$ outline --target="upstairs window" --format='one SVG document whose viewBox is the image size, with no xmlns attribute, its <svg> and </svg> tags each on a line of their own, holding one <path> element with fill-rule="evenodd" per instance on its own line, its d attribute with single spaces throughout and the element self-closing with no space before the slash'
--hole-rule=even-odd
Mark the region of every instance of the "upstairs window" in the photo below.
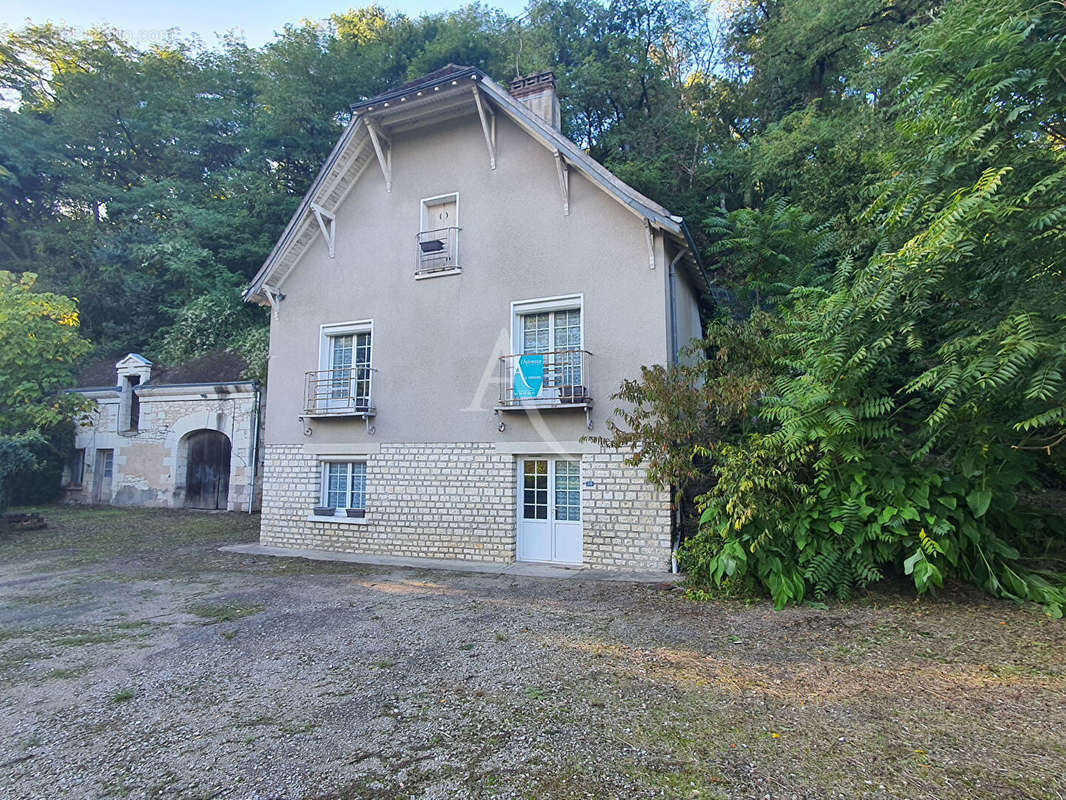
<svg viewBox="0 0 1066 800">
<path fill-rule="evenodd" d="M 416 276 L 429 276 L 445 272 L 457 271 L 460 267 L 459 256 L 459 199 L 457 193 L 422 199 L 420 206 L 420 223 L 416 270 Z"/>
<path fill-rule="evenodd" d="M 585 405 L 589 404 L 588 353 L 584 351 L 582 297 L 578 295 L 512 303 L 512 330 L 513 354 L 503 358 L 501 403 L 505 405 L 548 402 L 563 405 Z"/>
<path fill-rule="evenodd" d="M 372 321 L 322 325 L 321 332 L 319 370 L 308 373 L 307 380 L 305 411 L 310 414 L 365 415 L 373 413 L 372 389 Z"/>
</svg>

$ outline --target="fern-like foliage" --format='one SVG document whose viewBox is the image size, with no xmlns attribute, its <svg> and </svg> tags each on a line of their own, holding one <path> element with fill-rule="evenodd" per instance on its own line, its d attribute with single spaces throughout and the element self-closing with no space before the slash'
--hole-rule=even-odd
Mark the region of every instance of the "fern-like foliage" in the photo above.
<svg viewBox="0 0 1066 800">
<path fill-rule="evenodd" d="M 1066 541 L 1064 520 L 1027 501 L 1027 494 L 1066 476 L 1066 130 L 1066 10 L 1062 5 L 1015 0 L 998 3 L 957 0 L 894 56 L 904 77 L 896 100 L 898 143 L 859 223 L 875 227 L 882 242 L 862 263 L 854 256 L 841 261 L 834 279 L 793 291 L 779 308 L 772 342 L 775 362 L 756 412 L 760 425 L 716 447 L 713 468 L 717 483 L 701 500 L 703 529 L 686 547 L 682 558 L 699 580 L 752 579 L 769 591 L 778 607 L 807 598 L 843 597 L 889 574 L 908 575 L 919 592 L 934 591 L 947 577 L 969 581 L 999 596 L 1040 603 L 1055 616 L 1066 606 L 1066 577 L 1054 571 Z M 714 253 L 742 264 L 741 251 L 757 264 L 799 250 L 766 246 L 798 219 L 784 200 L 775 200 L 759 213 L 734 212 Z"/>
</svg>

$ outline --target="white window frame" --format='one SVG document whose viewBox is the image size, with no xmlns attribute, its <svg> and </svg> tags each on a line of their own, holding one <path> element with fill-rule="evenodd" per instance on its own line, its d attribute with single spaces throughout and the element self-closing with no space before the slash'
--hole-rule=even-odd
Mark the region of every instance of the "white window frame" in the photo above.
<svg viewBox="0 0 1066 800">
<path fill-rule="evenodd" d="M 428 219 L 430 209 L 434 206 L 454 201 L 455 205 L 455 216 L 454 225 L 448 227 L 455 227 L 454 244 L 455 251 L 453 256 L 454 266 L 447 268 L 415 274 L 415 280 L 422 280 L 461 273 L 462 269 L 460 246 L 460 235 L 461 231 L 460 218 L 460 197 L 458 191 L 421 199 L 419 203 L 419 226 L 418 230 L 420 234 L 437 228 L 431 228 Z"/>
<path fill-rule="evenodd" d="M 517 301 L 511 301 L 511 335 L 510 352 L 514 355 L 520 354 L 520 348 L 522 340 L 521 317 L 526 315 L 556 311 L 578 310 L 580 314 L 581 350 L 587 349 L 584 329 L 585 319 L 583 293 L 577 294 Z M 553 341 L 549 346 L 549 350 L 555 349 Z M 550 327 L 550 335 L 554 338 L 554 330 Z"/>
<path fill-rule="evenodd" d="M 332 349 L 332 338 L 337 336 L 356 335 L 366 333 L 370 334 L 370 350 L 368 392 L 368 399 L 372 406 L 374 402 L 374 358 L 375 346 L 374 321 L 370 319 L 337 323 L 320 324 L 319 362 L 319 370 L 326 371 L 331 369 Z"/>
<path fill-rule="evenodd" d="M 419 232 L 425 232 L 436 228 L 428 228 L 428 209 L 435 205 L 441 205 L 454 200 L 456 209 L 455 214 L 456 218 L 455 223 L 452 227 L 460 228 L 459 222 L 460 218 L 460 197 L 458 192 L 452 192 L 420 199 L 419 210 L 420 215 L 419 222 Z M 456 238 L 456 264 L 462 263 L 459 260 L 458 237 Z"/>
<path fill-rule="evenodd" d="M 369 467 L 366 456 L 345 455 L 319 457 L 319 474 L 320 478 L 317 504 L 322 507 L 328 507 L 328 485 L 329 465 L 334 464 L 342 464 L 349 465 L 345 491 L 345 503 L 350 502 L 351 497 L 353 469 L 351 465 L 362 464 L 364 469 L 363 507 L 364 517 L 347 517 L 346 510 L 352 506 L 337 506 L 333 516 L 320 516 L 310 515 L 308 519 L 343 523 L 348 524 L 366 524 L 367 520 L 365 516 L 368 496 L 367 485 L 369 478 Z M 341 512 L 341 516 L 337 516 L 335 512 Z"/>
</svg>

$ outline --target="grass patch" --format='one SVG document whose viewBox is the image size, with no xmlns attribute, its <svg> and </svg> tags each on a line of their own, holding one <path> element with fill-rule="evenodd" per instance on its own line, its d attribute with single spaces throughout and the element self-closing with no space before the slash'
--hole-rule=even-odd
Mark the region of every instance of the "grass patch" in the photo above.
<svg viewBox="0 0 1066 800">
<path fill-rule="evenodd" d="M 17 669 L 25 665 L 48 657 L 49 653 L 41 649 L 32 647 L 26 647 L 24 648 L 15 648 L 0 656 L 0 671 L 13 670 Z"/>
<path fill-rule="evenodd" d="M 221 604 L 199 604 L 189 607 L 188 612 L 206 620 L 206 624 L 215 624 L 232 621 L 257 614 L 265 610 L 265 605 L 254 603 L 241 604 L 227 603 Z"/>
<path fill-rule="evenodd" d="M 72 632 L 56 636 L 51 640 L 54 644 L 64 647 L 77 647 L 101 644 L 107 644 L 125 640 L 134 640 L 144 638 L 150 634 L 146 631 L 142 630 L 143 626 L 138 626 L 134 628 L 117 626 L 110 628 L 87 630 L 76 630 Z"/>
<path fill-rule="evenodd" d="M 45 677 L 46 680 L 64 680 L 78 678 L 84 675 L 89 669 L 88 665 L 83 664 L 75 667 L 63 668 L 57 668 L 48 672 Z"/>
<path fill-rule="evenodd" d="M 127 702 L 133 699 L 137 696 L 137 692 L 131 688 L 126 688 L 117 692 L 110 697 L 112 703 L 122 703 Z"/>
</svg>

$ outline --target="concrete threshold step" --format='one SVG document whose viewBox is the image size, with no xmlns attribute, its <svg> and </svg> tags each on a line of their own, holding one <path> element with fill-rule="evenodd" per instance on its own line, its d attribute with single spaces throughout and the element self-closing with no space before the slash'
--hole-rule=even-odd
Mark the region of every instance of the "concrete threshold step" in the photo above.
<svg viewBox="0 0 1066 800">
<path fill-rule="evenodd" d="M 219 547 L 221 551 L 253 555 L 261 555 L 341 562 L 366 565 L 478 573 L 495 575 L 558 579 L 571 579 L 651 584 L 674 583 L 681 577 L 668 572 L 636 571 L 616 571 L 540 563 L 517 562 L 503 563 L 457 559 L 421 558 L 338 552 L 312 549 L 298 549 L 256 544 L 238 544 Z"/>
</svg>

